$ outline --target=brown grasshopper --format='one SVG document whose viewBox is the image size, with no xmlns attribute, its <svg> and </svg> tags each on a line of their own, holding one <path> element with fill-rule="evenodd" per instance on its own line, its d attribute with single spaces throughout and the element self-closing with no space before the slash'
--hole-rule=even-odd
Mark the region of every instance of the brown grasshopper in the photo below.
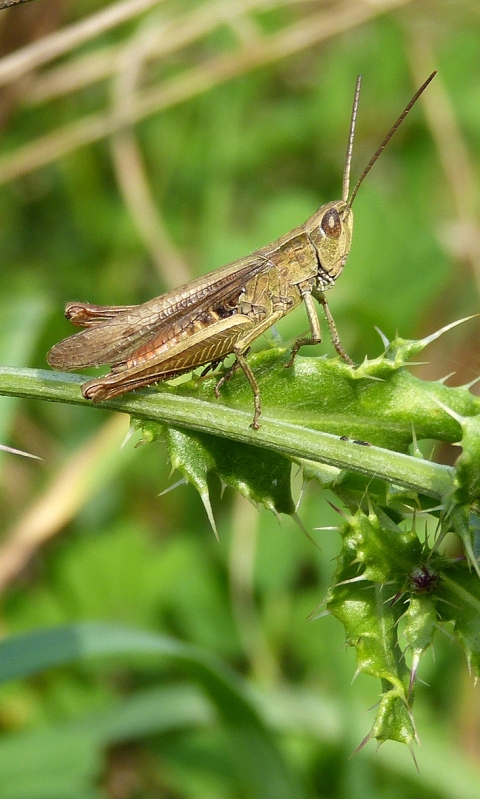
<svg viewBox="0 0 480 799">
<path fill-rule="evenodd" d="M 67 303 L 65 315 L 73 324 L 87 329 L 60 342 L 51 349 L 47 356 L 48 363 L 55 369 L 70 370 L 105 364 L 111 364 L 111 371 L 103 377 L 89 380 L 82 385 L 82 396 L 95 402 L 103 401 L 144 386 L 170 379 L 203 366 L 214 368 L 230 354 L 236 356 L 233 366 L 217 383 L 215 394 L 236 368 L 241 368 L 250 384 L 254 399 L 253 429 L 258 429 L 261 410 L 260 390 L 246 355 L 253 341 L 302 302 L 306 305 L 311 334 L 298 338 L 294 343 L 287 366 L 291 366 L 300 347 L 321 342 L 320 325 L 314 304 L 313 297 L 323 306 L 334 347 L 344 361 L 353 364 L 341 345 L 324 292 L 333 286 L 344 267 L 350 250 L 353 226 L 352 204 L 361 184 L 382 151 L 411 108 L 434 77 L 433 72 L 412 98 L 368 163 L 349 198 L 350 167 L 361 80 L 357 77 L 343 180 L 342 199 L 322 206 L 302 225 L 249 255 L 140 305 L 128 306 L 99 306 L 77 302 Z"/>
</svg>

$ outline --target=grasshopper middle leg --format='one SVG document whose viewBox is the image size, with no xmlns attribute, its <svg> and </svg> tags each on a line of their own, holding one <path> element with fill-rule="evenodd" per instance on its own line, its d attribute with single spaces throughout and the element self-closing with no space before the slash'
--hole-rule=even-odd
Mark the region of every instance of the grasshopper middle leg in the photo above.
<svg viewBox="0 0 480 799">
<path fill-rule="evenodd" d="M 251 387 L 254 398 L 254 416 L 251 426 L 254 430 L 258 430 L 260 426 L 259 422 L 259 418 L 261 414 L 261 396 L 259 387 L 254 374 L 245 356 L 249 349 L 252 342 L 278 321 L 283 315 L 283 311 L 280 310 L 268 316 L 262 321 L 256 325 L 241 339 L 234 345 L 233 352 L 236 358 L 235 362 L 226 375 L 219 380 L 215 388 L 215 393 L 218 397 L 218 392 L 221 386 L 230 379 L 234 372 L 241 368 Z"/>
</svg>

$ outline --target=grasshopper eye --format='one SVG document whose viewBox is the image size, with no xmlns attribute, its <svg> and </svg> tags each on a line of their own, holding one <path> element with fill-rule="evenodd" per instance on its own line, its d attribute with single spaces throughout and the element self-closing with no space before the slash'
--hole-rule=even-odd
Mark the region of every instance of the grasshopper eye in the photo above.
<svg viewBox="0 0 480 799">
<path fill-rule="evenodd" d="M 332 208 L 324 214 L 321 223 L 321 227 L 325 234 L 328 238 L 337 239 L 340 237 L 342 227 L 339 214 L 336 208 Z"/>
</svg>

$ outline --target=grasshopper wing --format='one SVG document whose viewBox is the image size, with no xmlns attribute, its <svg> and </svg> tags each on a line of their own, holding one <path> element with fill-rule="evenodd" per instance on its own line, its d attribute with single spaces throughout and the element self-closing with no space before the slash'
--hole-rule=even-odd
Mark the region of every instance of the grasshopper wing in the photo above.
<svg viewBox="0 0 480 799">
<path fill-rule="evenodd" d="M 130 306 L 118 313 L 109 307 L 93 306 L 100 317 L 104 310 L 105 321 L 89 323 L 85 330 L 61 341 L 51 349 L 47 356 L 48 363 L 55 369 L 68 370 L 104 364 L 119 364 L 125 361 L 140 347 L 153 338 L 160 343 L 176 337 L 199 316 L 209 310 L 221 307 L 236 300 L 249 280 L 272 264 L 261 253 L 254 253 L 210 273 L 138 306 Z M 86 308 L 79 303 L 67 305 Z"/>
<path fill-rule="evenodd" d="M 223 319 L 219 319 L 210 323 L 206 329 L 195 329 L 195 324 L 188 328 L 170 345 L 165 345 L 156 351 L 153 346 L 150 354 L 137 350 L 131 359 L 113 367 L 111 373 L 84 383 L 82 387 L 82 396 L 95 402 L 106 400 L 144 386 L 180 375 L 206 363 L 217 363 L 232 351 L 235 344 L 255 324 L 248 316 L 238 313 Z"/>
</svg>

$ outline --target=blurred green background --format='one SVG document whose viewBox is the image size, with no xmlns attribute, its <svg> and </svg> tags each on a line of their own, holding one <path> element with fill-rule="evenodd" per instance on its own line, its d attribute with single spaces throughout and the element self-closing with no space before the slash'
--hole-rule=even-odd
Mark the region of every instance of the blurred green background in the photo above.
<svg viewBox="0 0 480 799">
<path fill-rule="evenodd" d="M 71 331 L 61 312 L 67 299 L 107 304 L 141 303 L 170 287 L 248 253 L 304 221 L 321 204 L 339 197 L 355 76 L 364 75 L 352 169 L 354 181 L 407 101 L 433 68 L 440 73 L 373 169 L 355 201 L 355 233 L 350 259 L 329 300 L 345 348 L 356 361 L 381 353 L 376 325 L 388 336 L 419 337 L 478 310 L 480 280 L 479 181 L 480 103 L 480 13 L 476 1 L 354 2 L 169 1 L 107 4 L 98 0 L 39 0 L 0 15 L 0 125 L 0 363 L 46 369 L 45 352 Z M 362 675 L 353 685 L 354 653 L 343 649 L 343 628 L 331 618 L 306 621 L 323 599 L 340 545 L 335 530 L 313 533 L 321 548 L 317 550 L 290 518 L 279 520 L 211 482 L 212 501 L 221 541 L 214 540 L 201 501 L 190 485 L 157 495 L 176 480 L 161 444 L 134 448 L 135 437 L 121 449 L 129 419 L 94 409 L 0 399 L 0 441 L 42 456 L 41 463 L 2 453 L 0 486 L 2 621 L 5 634 L 81 620 L 104 620 L 173 635 L 217 655 L 247 679 L 269 709 L 267 715 L 281 749 L 308 797 L 429 798 L 478 796 L 480 781 L 480 698 L 463 660 L 447 637 L 423 663 L 416 701 L 416 718 L 423 747 L 417 751 L 419 774 L 405 748 L 389 742 L 377 755 L 372 742 L 351 760 L 350 756 L 372 724 L 367 709 L 376 703 L 381 686 Z M 220 725 L 202 724 L 124 737 L 99 748 L 97 767 L 87 791 L 69 796 L 210 799 L 247 797 L 229 764 L 226 736 Z M 168 664 L 152 669 L 111 664 L 54 669 L 32 680 L 9 684 L 0 693 L 0 722 L 5 740 L 21 731 L 55 728 L 74 718 L 101 718 L 113 705 L 180 677 Z M 414 373 L 435 380 L 455 371 L 451 385 L 469 382 L 479 374 L 478 321 L 472 320 L 427 349 L 428 362 Z M 314 483 L 306 487 L 298 513 L 307 529 L 337 526 L 339 518 Z M 283 320 L 277 331 L 286 342 L 307 328 L 302 310 Z M 115 26 L 103 25 L 101 11 L 120 12 L 128 6 L 134 10 Z M 93 33 L 83 34 L 78 24 L 90 17 Z M 58 32 L 71 24 L 75 35 L 67 42 Z M 331 352 L 328 341 L 317 352 Z"/>
</svg>

